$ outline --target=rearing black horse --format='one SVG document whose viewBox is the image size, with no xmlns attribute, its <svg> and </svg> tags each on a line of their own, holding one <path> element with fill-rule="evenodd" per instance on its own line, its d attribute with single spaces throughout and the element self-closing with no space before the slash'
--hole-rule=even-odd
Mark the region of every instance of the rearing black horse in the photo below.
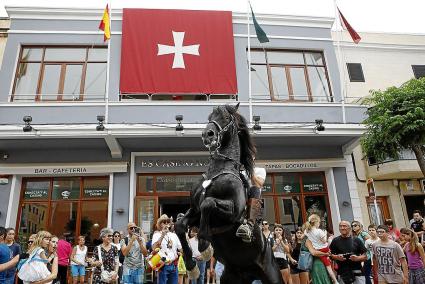
<svg viewBox="0 0 425 284">
<path fill-rule="evenodd" d="M 236 230 L 244 219 L 248 184 L 241 172 L 242 165 L 249 178 L 253 174 L 254 158 L 256 151 L 245 120 L 237 111 L 239 104 L 234 107 L 229 105 L 215 107 L 209 118 L 209 122 L 203 131 L 202 137 L 204 145 L 209 148 L 211 154 L 208 168 L 197 187 L 193 188 L 191 192 L 191 207 L 182 219 L 175 224 L 175 229 L 183 248 L 183 255 L 187 270 L 192 272 L 196 267 L 196 263 L 192 258 L 192 252 L 187 242 L 185 233 L 190 226 L 198 226 L 200 230 L 198 235 L 200 252 L 206 251 L 210 243 L 214 249 L 214 254 L 217 259 L 224 264 L 225 268 L 221 278 L 221 283 L 242 284 L 250 283 L 256 279 L 260 279 L 264 283 L 283 283 L 280 271 L 274 260 L 272 250 L 257 224 L 254 227 L 252 243 L 243 242 L 236 234 Z"/>
</svg>

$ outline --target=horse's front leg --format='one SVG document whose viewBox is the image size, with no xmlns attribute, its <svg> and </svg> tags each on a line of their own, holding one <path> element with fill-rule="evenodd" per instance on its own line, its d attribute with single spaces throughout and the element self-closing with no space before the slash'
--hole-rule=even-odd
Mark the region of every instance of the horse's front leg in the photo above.
<svg viewBox="0 0 425 284">
<path fill-rule="evenodd" d="M 192 270 L 196 267 L 196 263 L 193 259 L 192 256 L 192 251 L 188 243 L 186 236 L 186 232 L 189 224 L 195 223 L 196 215 L 193 210 L 194 209 L 190 208 L 185 215 L 185 216 L 175 223 L 175 232 L 177 235 L 179 239 L 182 246 L 183 253 L 183 257 L 186 267 L 188 270 Z"/>
<path fill-rule="evenodd" d="M 205 239 L 207 240 L 211 240 L 210 220 L 210 216 L 212 213 L 216 217 L 229 220 L 231 222 L 233 222 L 235 218 L 234 213 L 234 204 L 232 200 L 224 200 L 211 197 L 207 197 L 201 204 L 200 208 L 201 210 L 201 218 L 200 225 L 199 238 Z"/>
</svg>

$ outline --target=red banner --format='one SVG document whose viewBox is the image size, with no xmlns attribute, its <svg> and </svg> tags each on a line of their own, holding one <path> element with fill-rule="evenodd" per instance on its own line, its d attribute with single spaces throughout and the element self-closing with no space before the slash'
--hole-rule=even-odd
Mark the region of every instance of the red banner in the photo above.
<svg viewBox="0 0 425 284">
<path fill-rule="evenodd" d="M 120 86 L 121 94 L 136 93 L 187 94 L 237 94 L 237 89 L 232 19 L 232 12 L 214 11 L 168 10 L 146 9 L 123 9 Z"/>
</svg>

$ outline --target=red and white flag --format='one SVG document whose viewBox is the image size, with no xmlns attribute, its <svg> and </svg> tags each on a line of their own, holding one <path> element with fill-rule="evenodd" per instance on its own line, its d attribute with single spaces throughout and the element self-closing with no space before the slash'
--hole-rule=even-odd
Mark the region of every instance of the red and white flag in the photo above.
<svg viewBox="0 0 425 284">
<path fill-rule="evenodd" d="M 359 35 L 352 27 L 348 22 L 339 9 L 337 7 L 338 11 L 342 24 L 343 28 L 345 28 L 349 33 L 354 43 L 358 44 L 360 42 L 361 38 Z"/>
<path fill-rule="evenodd" d="M 149 9 L 123 9 L 121 61 L 120 90 L 122 94 L 129 93 L 195 94 L 199 93 L 214 94 L 237 94 L 237 88 L 232 20 L 232 12 L 213 11 L 169 10 Z"/>
</svg>

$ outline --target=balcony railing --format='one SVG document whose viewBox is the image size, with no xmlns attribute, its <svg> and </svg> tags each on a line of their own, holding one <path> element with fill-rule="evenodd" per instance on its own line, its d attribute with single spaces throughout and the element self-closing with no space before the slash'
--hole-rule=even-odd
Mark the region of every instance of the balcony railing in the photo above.
<svg viewBox="0 0 425 284">
<path fill-rule="evenodd" d="M 399 153 L 399 159 L 395 159 L 389 158 L 385 159 L 382 163 L 386 163 L 395 161 L 408 160 L 416 160 L 416 156 L 415 156 L 414 152 L 408 149 L 405 149 L 400 152 Z M 368 162 L 369 166 L 373 166 L 378 164 L 376 160 L 372 157 L 368 157 Z"/>
</svg>

